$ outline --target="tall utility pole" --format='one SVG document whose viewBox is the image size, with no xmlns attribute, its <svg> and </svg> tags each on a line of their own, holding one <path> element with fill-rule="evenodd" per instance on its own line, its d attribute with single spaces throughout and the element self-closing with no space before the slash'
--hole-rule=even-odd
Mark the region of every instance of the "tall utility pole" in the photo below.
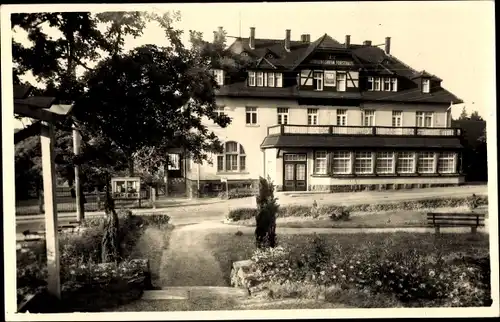
<svg viewBox="0 0 500 322">
<path fill-rule="evenodd" d="M 75 190 L 76 201 L 77 217 L 77 221 L 81 223 L 84 219 L 84 207 L 82 195 L 82 188 L 80 180 L 79 168 L 78 164 L 74 166 L 75 178 L 74 182 Z M 78 130 L 74 124 L 73 127 L 73 148 L 75 156 L 80 154 L 81 136 Z"/>
</svg>

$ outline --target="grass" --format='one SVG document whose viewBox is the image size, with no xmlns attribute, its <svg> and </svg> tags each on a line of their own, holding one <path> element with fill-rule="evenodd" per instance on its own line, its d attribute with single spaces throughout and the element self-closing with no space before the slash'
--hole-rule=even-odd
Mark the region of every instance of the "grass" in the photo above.
<svg viewBox="0 0 500 322">
<path fill-rule="evenodd" d="M 277 223 L 279 227 L 288 228 L 389 228 L 412 227 L 427 227 L 427 218 L 426 216 L 428 212 L 454 212 L 459 213 L 471 211 L 466 207 L 460 207 L 456 208 L 446 208 L 430 209 L 422 211 L 398 211 L 362 212 L 353 212 L 348 221 L 334 221 L 327 217 L 320 217 L 316 218 L 308 217 L 291 217 L 277 218 Z M 229 224 L 234 224 L 255 227 L 255 218 L 235 222 Z M 476 210 L 479 213 L 486 213 L 486 219 L 488 216 L 488 207 L 481 207 Z"/>
<path fill-rule="evenodd" d="M 487 234 L 479 234 L 475 235 L 455 233 L 443 233 L 439 235 L 428 233 L 395 232 L 389 233 L 317 234 L 323 237 L 329 249 L 341 249 L 343 254 L 352 254 L 362 251 L 372 251 L 378 253 L 382 257 L 388 253 L 393 253 L 410 249 L 416 249 L 419 253 L 428 254 L 434 254 L 439 251 L 448 259 L 456 258 L 462 256 L 489 256 L 489 239 Z M 238 236 L 233 233 L 214 233 L 207 235 L 206 240 L 214 256 L 217 260 L 225 277 L 229 284 L 232 262 L 249 259 L 255 250 L 254 237 L 252 233 L 248 232 Z M 348 306 L 357 307 L 394 307 L 394 300 L 385 296 L 378 300 L 374 300 L 372 295 L 368 296 L 356 290 L 351 290 L 352 294 L 348 296 L 341 292 L 336 295 L 332 295 L 329 301 Z M 278 235 L 278 243 L 284 246 L 290 246 L 295 249 L 307 249 L 312 236 L 307 234 L 283 235 Z"/>
</svg>

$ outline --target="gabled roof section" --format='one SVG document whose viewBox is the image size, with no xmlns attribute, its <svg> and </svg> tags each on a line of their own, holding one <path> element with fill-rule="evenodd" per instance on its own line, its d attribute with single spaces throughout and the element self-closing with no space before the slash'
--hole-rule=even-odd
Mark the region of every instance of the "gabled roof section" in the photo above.
<svg viewBox="0 0 500 322">
<path fill-rule="evenodd" d="M 257 61 L 256 66 L 258 68 L 266 68 L 277 69 L 277 67 L 267 59 L 264 57 L 262 57 Z"/>
<path fill-rule="evenodd" d="M 325 33 L 324 35 L 313 42 L 307 47 L 307 49 L 299 58 L 295 63 L 293 69 L 297 68 L 301 64 L 314 52 L 319 49 L 331 50 L 332 49 L 339 49 L 343 48 L 343 45 L 337 41 L 327 34 Z"/>
</svg>

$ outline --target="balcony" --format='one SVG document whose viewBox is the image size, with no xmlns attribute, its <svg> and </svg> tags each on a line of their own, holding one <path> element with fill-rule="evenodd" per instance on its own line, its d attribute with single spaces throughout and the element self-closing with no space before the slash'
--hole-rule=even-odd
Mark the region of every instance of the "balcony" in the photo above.
<svg viewBox="0 0 500 322">
<path fill-rule="evenodd" d="M 344 136 L 388 136 L 419 137 L 460 137 L 462 133 L 460 128 L 436 128 L 414 127 L 395 127 L 373 126 L 346 126 L 324 125 L 277 125 L 268 127 L 268 135 L 321 135 Z"/>
</svg>

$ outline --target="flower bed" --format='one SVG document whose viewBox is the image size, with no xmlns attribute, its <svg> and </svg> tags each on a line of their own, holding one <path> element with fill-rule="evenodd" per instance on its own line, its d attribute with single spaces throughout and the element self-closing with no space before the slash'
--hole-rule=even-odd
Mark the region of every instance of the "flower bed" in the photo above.
<svg viewBox="0 0 500 322">
<path fill-rule="evenodd" d="M 274 249 L 254 251 L 250 262 L 245 262 L 231 272 L 232 284 L 247 287 L 253 295 L 259 294 L 272 297 L 316 298 L 321 297 L 329 301 L 339 301 L 339 295 L 343 292 L 355 292 L 361 302 L 363 294 L 385 298 L 385 304 L 372 302 L 370 305 L 415 307 L 438 306 L 463 307 L 491 305 L 489 272 L 488 235 L 480 235 L 473 238 L 465 234 L 444 234 L 439 237 L 425 233 L 414 235 L 407 233 L 386 234 L 322 235 L 317 236 L 307 235 L 282 236 L 281 246 Z M 247 249 L 234 250 L 231 256 L 240 256 L 234 253 L 248 253 Z M 357 307 L 367 307 L 366 303 L 351 303 L 349 305 Z M 252 247 L 251 236 L 248 236 L 248 247 Z"/>
<path fill-rule="evenodd" d="M 412 211 L 424 209 L 447 208 L 454 208 L 466 206 L 473 206 L 474 207 L 488 205 L 488 196 L 478 196 L 476 197 L 448 198 L 446 199 L 441 198 L 396 202 L 392 203 L 368 204 L 361 204 L 348 206 L 330 205 L 312 206 L 298 205 L 280 206 L 277 217 L 309 217 L 313 218 L 320 217 L 332 217 L 332 219 L 341 218 L 337 214 L 357 212 L 403 211 Z M 255 217 L 257 213 L 257 209 L 253 208 L 236 208 L 229 211 L 227 219 L 231 221 L 239 221 L 251 219 Z"/>
<path fill-rule="evenodd" d="M 105 217 L 92 217 L 86 220 L 82 226 L 89 228 L 74 234 L 61 234 L 59 240 L 60 245 L 61 281 L 63 299 L 61 303 L 61 310 L 69 309 L 93 311 L 116 302 L 106 298 L 107 294 L 116 294 L 117 301 L 123 301 L 137 298 L 144 288 L 151 287 L 149 267 L 148 261 L 129 258 L 131 253 L 144 228 L 149 225 L 162 226 L 168 223 L 169 217 L 165 215 L 145 216 L 135 216 L 129 211 L 119 213 L 119 229 L 122 237 L 121 244 L 121 263 L 100 263 L 101 257 L 101 246 Z M 24 302 L 28 294 L 44 293 L 46 286 L 47 271 L 45 241 L 41 241 L 26 249 L 19 249 L 17 255 L 17 283 L 18 305 Z M 39 309 L 46 309 L 47 305 L 42 305 Z"/>
</svg>

